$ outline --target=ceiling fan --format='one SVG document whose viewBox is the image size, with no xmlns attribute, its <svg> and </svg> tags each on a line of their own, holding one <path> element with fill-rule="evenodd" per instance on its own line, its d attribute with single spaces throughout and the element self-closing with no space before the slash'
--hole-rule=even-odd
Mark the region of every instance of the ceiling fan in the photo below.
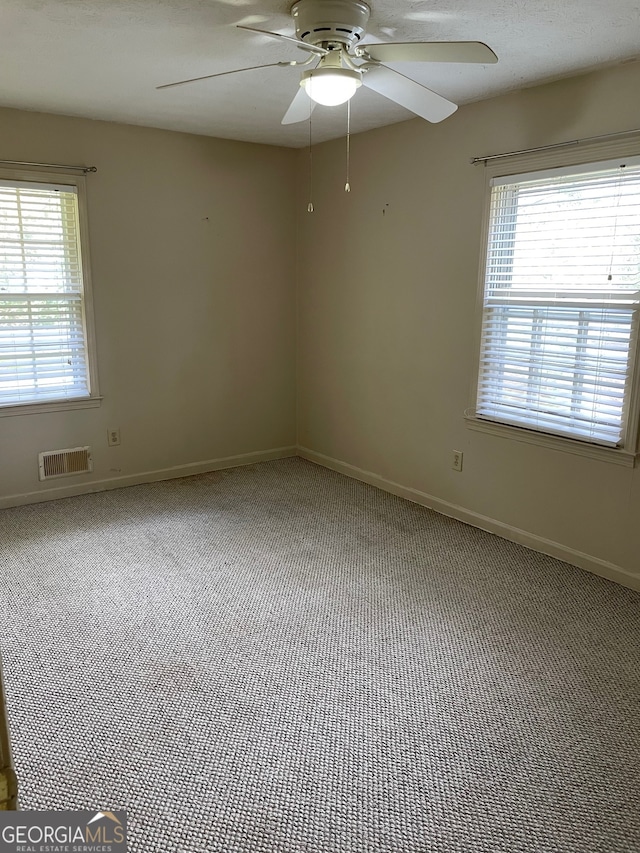
<svg viewBox="0 0 640 853">
<path fill-rule="evenodd" d="M 234 73 L 271 67 L 308 67 L 301 75 L 300 87 L 282 120 L 282 125 L 308 120 L 316 103 L 331 106 L 347 102 L 362 84 L 430 122 L 439 122 L 455 112 L 457 105 L 390 67 L 386 63 L 405 62 L 443 62 L 489 64 L 497 62 L 497 56 L 486 44 L 479 42 L 441 42 L 361 43 L 372 11 L 363 0 L 299 0 L 290 8 L 295 28 L 295 37 L 239 25 L 243 29 L 293 44 L 311 55 L 304 61 L 284 61 L 232 70 L 162 85 L 158 90 Z"/>
</svg>

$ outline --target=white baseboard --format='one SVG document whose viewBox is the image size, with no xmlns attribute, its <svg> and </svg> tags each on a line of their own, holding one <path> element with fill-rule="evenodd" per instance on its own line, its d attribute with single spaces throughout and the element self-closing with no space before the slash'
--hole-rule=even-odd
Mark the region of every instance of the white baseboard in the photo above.
<svg viewBox="0 0 640 853">
<path fill-rule="evenodd" d="M 76 496 L 147 483 L 189 476 L 207 472 L 253 464 L 297 455 L 297 449 L 292 446 L 243 454 L 138 473 L 82 483 L 44 489 L 26 493 L 12 495 L 0 498 L 0 509 Z"/>
<path fill-rule="evenodd" d="M 431 509 L 437 512 L 552 557 L 610 580 L 632 589 L 640 591 L 640 576 L 634 575 L 616 565 L 520 529 L 435 497 L 426 493 L 388 480 L 374 473 L 359 468 L 350 464 L 300 446 L 296 450 L 300 457 Z"/>
</svg>

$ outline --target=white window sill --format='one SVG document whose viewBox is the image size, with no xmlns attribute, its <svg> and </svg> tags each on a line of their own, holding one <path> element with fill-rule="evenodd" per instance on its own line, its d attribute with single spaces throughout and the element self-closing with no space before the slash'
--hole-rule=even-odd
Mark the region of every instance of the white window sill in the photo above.
<svg viewBox="0 0 640 853">
<path fill-rule="evenodd" d="M 0 417 L 39 414 L 60 411 L 64 411 L 99 407 L 103 398 L 99 396 L 89 398 L 54 401 L 49 401 L 38 403 L 30 403 L 0 406 Z"/>
<path fill-rule="evenodd" d="M 571 439 L 489 421 L 469 416 L 465 416 L 466 426 L 470 429 L 526 443 L 533 444 L 559 451 L 592 458 L 628 467 L 635 467 L 636 454 L 624 449 L 601 446 Z"/>
</svg>

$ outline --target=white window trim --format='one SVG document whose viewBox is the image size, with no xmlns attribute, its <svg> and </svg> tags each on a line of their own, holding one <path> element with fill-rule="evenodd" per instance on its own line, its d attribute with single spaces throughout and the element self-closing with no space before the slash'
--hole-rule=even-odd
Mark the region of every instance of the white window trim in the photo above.
<svg viewBox="0 0 640 853">
<path fill-rule="evenodd" d="M 87 364 L 91 392 L 88 398 L 18 403 L 14 405 L 0 406 L 0 417 L 35 414 L 98 407 L 103 399 L 99 393 L 97 363 L 95 325 L 91 275 L 90 251 L 87 206 L 86 179 L 84 175 L 64 172 L 55 172 L 48 169 L 36 170 L 28 170 L 0 167 L 0 179 L 30 181 L 42 184 L 62 184 L 76 187 L 78 204 L 78 222 L 81 251 L 83 282 L 83 298 L 85 319 Z"/>
<path fill-rule="evenodd" d="M 476 416 L 474 412 L 478 388 L 485 281 L 485 272 L 487 257 L 492 179 L 531 172 L 540 173 L 550 169 L 577 166 L 615 159 L 640 156 L 640 145 L 636 139 L 595 143 L 587 143 L 559 151 L 533 153 L 518 155 L 501 160 L 484 161 L 485 176 L 481 239 L 481 249 L 475 318 L 474 349 L 470 395 L 470 406 L 465 412 L 465 424 L 470 429 L 500 437 L 634 468 L 638 454 L 638 437 L 640 426 L 640 339 L 636 344 L 630 394 L 628 402 L 627 440 L 625 448 L 608 447 L 572 438 L 554 435 L 491 421 Z"/>
<path fill-rule="evenodd" d="M 469 429 L 521 442 L 540 446 L 559 451 L 600 460 L 628 467 L 634 467 L 637 454 L 626 449 L 609 447 L 593 444 L 579 440 L 535 431 L 478 418 L 472 415 L 465 415 L 465 423 Z"/>
</svg>

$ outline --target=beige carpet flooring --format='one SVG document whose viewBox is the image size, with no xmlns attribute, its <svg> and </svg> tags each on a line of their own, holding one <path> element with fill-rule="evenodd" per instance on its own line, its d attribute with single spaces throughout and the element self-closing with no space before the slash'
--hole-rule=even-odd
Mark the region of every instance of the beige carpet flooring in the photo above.
<svg viewBox="0 0 640 853">
<path fill-rule="evenodd" d="M 1 644 L 23 808 L 122 808 L 128 810 L 131 853 L 588 853 L 636 853 L 640 848 L 640 595 L 299 459 L 287 460 L 0 512 Z"/>
</svg>

